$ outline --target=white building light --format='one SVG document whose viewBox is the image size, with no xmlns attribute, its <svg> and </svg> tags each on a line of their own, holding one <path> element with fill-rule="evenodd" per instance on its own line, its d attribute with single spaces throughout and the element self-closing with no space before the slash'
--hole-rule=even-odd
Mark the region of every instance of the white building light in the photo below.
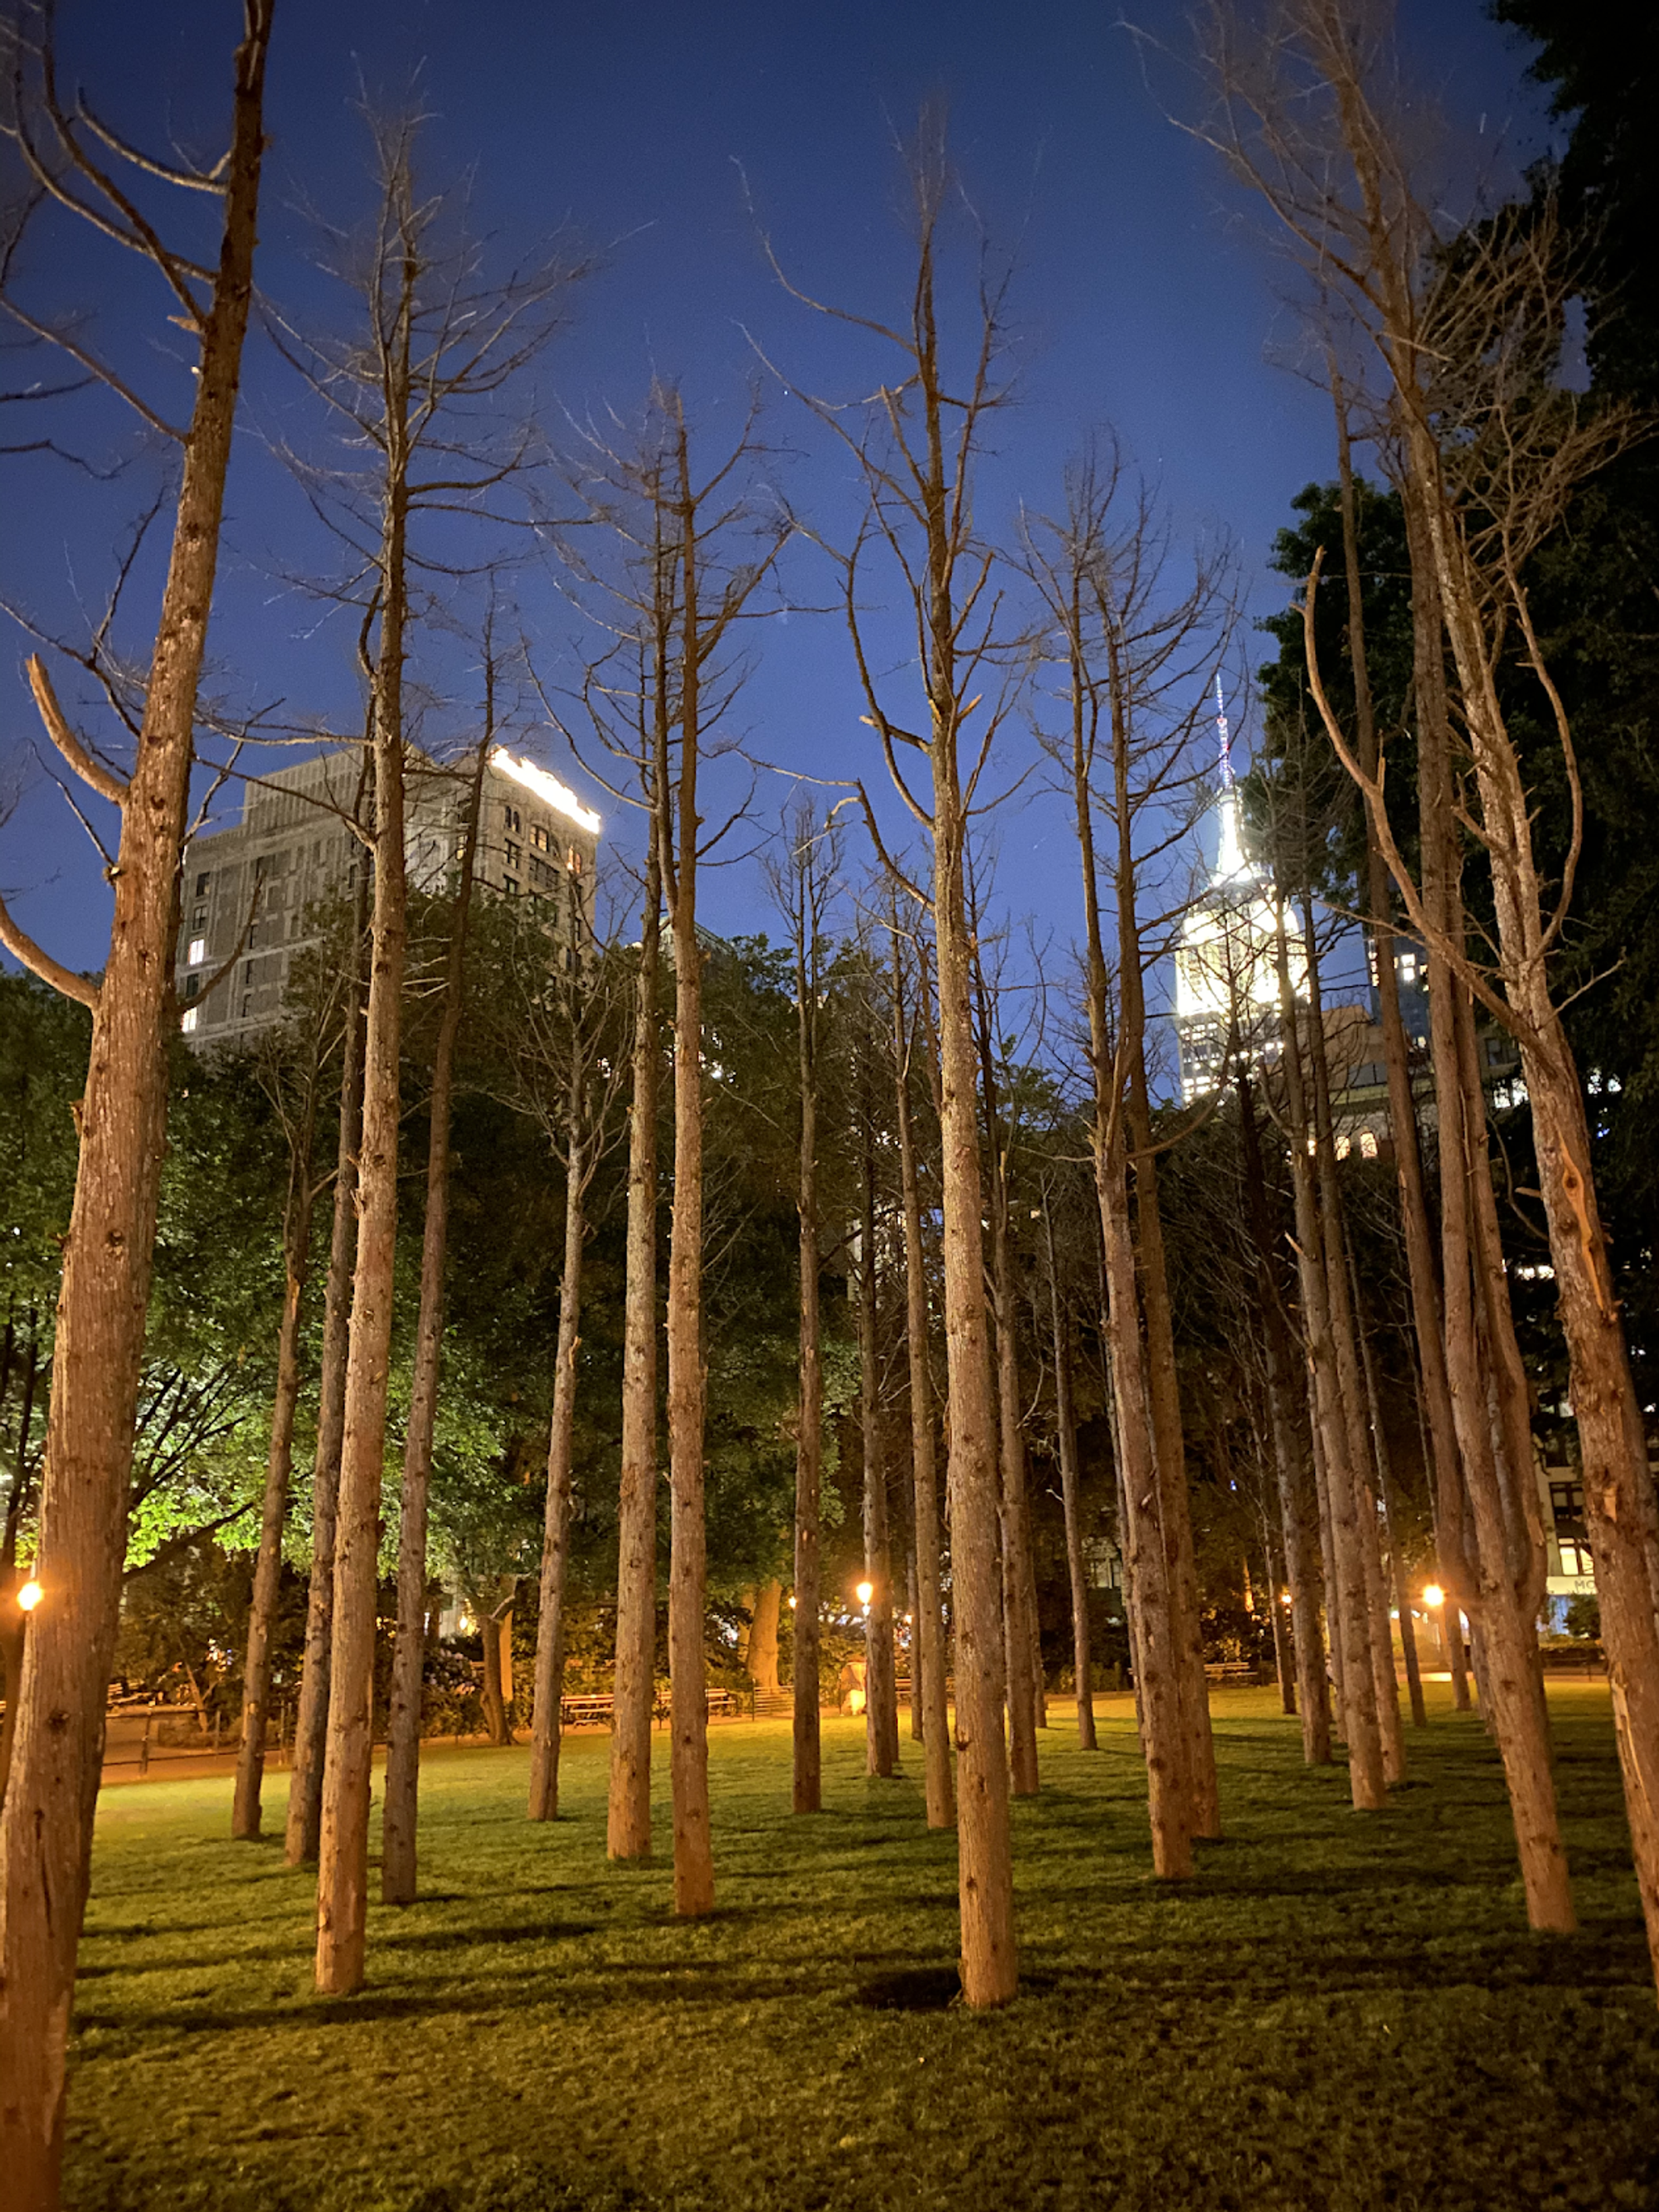
<svg viewBox="0 0 1659 2212">
<path fill-rule="evenodd" d="M 518 759 L 500 746 L 491 749 L 489 764 L 556 811 L 596 837 L 602 827 L 600 816 L 582 805 L 574 793 L 562 781 L 531 762 Z"/>
<path fill-rule="evenodd" d="M 181 1030 L 185 1033 L 194 1032 L 198 1026 L 199 1009 L 194 1006 L 185 1011 L 181 1019 Z"/>
<path fill-rule="evenodd" d="M 189 941 L 187 951 L 187 963 L 191 966 L 197 966 L 204 963 L 207 954 L 207 945 L 205 938 L 197 937 Z"/>
</svg>

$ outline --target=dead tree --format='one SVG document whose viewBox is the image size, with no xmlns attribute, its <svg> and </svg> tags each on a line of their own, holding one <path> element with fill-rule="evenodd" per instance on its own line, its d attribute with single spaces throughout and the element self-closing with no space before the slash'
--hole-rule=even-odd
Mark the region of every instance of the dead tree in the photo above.
<svg viewBox="0 0 1659 2212">
<path fill-rule="evenodd" d="M 264 1057 L 262 1074 L 285 1129 L 290 1152 L 283 1228 L 283 1295 L 261 1523 L 244 1661 L 241 1728 L 232 1814 L 233 1838 L 254 1841 L 260 1834 L 262 1789 L 270 1688 L 270 1645 L 278 1595 L 292 1469 L 294 1431 L 301 1385 L 301 1327 L 316 1201 L 326 1185 L 315 1180 L 313 1150 L 327 1041 L 325 1026 L 337 1013 L 337 999 L 331 993 L 311 1015 L 289 1026 Z"/>
<path fill-rule="evenodd" d="M 397 1618 L 387 1723 L 387 1754 L 382 1823 L 381 1895 L 386 1903 L 412 1903 L 417 1893 L 417 1805 L 428 1601 L 428 1510 L 441 1376 L 449 1201 L 451 1119 L 456 1059 L 464 1015 L 467 945 L 483 788 L 495 727 L 496 661 L 491 623 L 487 623 L 483 642 L 484 716 L 469 773 L 459 863 L 451 892 L 441 1005 L 428 1100 L 428 1139 L 418 1313 L 399 1505 Z"/>
<path fill-rule="evenodd" d="M 793 964 L 796 1010 L 799 1153 L 798 1191 L 799 1315 L 794 1530 L 793 1707 L 793 1808 L 797 1814 L 822 1810 L 819 1664 L 822 1593 L 823 1384 L 820 1310 L 821 1245 L 818 1117 L 825 987 L 826 927 L 840 872 L 840 838 L 833 818 L 820 825 L 802 805 L 786 823 L 787 849 L 781 864 L 772 872 L 773 897 L 784 912 Z"/>
<path fill-rule="evenodd" d="M 379 203 L 362 237 L 337 234 L 328 247 L 353 295 L 355 323 L 337 339 L 277 322 L 278 344 L 340 431 L 351 458 L 339 468 L 293 461 L 354 565 L 335 597 L 362 607 L 373 636 L 369 706 L 375 805 L 369 851 L 374 870 L 356 1262 L 348 1346 L 319 1873 L 317 1985 L 338 1995 L 361 1986 L 365 1967 L 379 1522 L 395 1274 L 402 1012 L 407 930 L 404 676 L 412 623 L 420 612 L 422 517 L 437 511 L 497 531 L 503 503 L 533 451 L 530 434 L 505 418 L 505 394 L 552 337 L 572 271 L 554 260 L 506 279 L 493 280 L 477 246 L 454 231 L 446 196 L 422 197 L 416 176 L 417 122 L 406 118 L 372 124 Z"/>
<path fill-rule="evenodd" d="M 949 1827 L 955 1817 L 947 1695 L 946 1644 L 943 1607 L 933 1374 L 929 1338 L 929 1285 L 922 1230 L 920 1176 L 911 1099 L 912 1065 L 923 1012 L 907 1002 L 910 977 L 895 892 L 890 908 L 894 1070 L 905 1255 L 907 1356 L 908 1374 L 916 1589 L 913 1615 L 913 1698 L 918 1691 L 925 1765 L 925 1801 L 929 1827 Z M 913 987 L 919 1002 L 927 989 L 926 974 L 918 957 Z"/>
<path fill-rule="evenodd" d="M 261 164 L 270 0 L 246 0 L 234 65 L 233 126 L 225 155 L 205 171 L 138 152 L 87 110 L 60 100 L 52 14 L 26 16 L 13 35 L 14 95 L 6 124 L 30 180 L 21 222 L 60 210 L 142 258 L 166 287 L 170 319 L 185 332 L 194 394 L 186 424 L 169 421 L 139 396 L 80 330 L 34 314 L 11 274 L 21 228 L 14 228 L 0 278 L 0 307 L 27 332 L 67 353 L 82 375 L 116 392 L 180 457 L 173 542 L 130 770 L 108 765 L 70 724 L 42 659 L 30 662 L 31 685 L 48 735 L 77 781 L 118 815 L 110 953 L 98 983 L 70 973 L 0 910 L 0 944 L 44 982 L 91 1007 L 93 1029 L 74 1206 L 64 1253 L 36 1571 L 46 1594 L 25 1645 L 13 1756 L 0 1831 L 0 2158 L 18 2212 L 47 2212 L 57 2203 L 64 2132 L 66 2049 L 125 1546 L 129 1478 L 164 1137 L 179 890 L 197 711 L 252 288 Z M 156 182 L 220 203 L 211 262 L 166 239 L 137 206 Z"/>
<path fill-rule="evenodd" d="M 894 784 L 932 848 L 931 913 L 937 957 L 952 1577 L 956 1642 L 959 1895 L 963 1995 L 976 2009 L 1006 2002 L 1017 1988 L 1007 1771 L 1002 1738 L 1002 1626 L 997 1570 L 998 1443 L 983 1278 L 982 1203 L 966 890 L 969 819 L 1011 702 L 1000 672 L 1006 639 L 994 581 L 995 556 L 974 526 L 971 483 L 991 417 L 1005 397 L 1000 368 L 1004 283 L 980 270 L 977 338 L 957 374 L 939 331 L 940 249 L 956 195 L 941 117 L 927 111 L 906 165 L 913 208 L 915 279 L 903 319 L 891 325 L 828 308 L 783 282 L 797 300 L 862 330 L 886 349 L 898 373 L 854 423 L 837 409 L 811 402 L 819 420 L 846 440 L 862 473 L 869 504 L 866 523 L 842 567 L 846 611 L 868 712 Z M 864 648 L 860 597 L 874 543 L 891 550 L 921 669 L 923 718 L 889 712 L 873 662 Z M 924 762 L 931 786 L 926 800 L 912 789 L 901 760 L 909 754 Z M 965 726 L 983 709 L 978 735 L 964 763 Z M 866 799 L 865 815 L 879 843 L 879 827 Z"/>
</svg>

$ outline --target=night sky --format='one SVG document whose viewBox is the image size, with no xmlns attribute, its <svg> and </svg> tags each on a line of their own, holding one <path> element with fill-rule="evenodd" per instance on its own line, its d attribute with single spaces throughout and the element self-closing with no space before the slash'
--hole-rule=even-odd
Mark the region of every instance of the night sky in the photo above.
<svg viewBox="0 0 1659 2212">
<path fill-rule="evenodd" d="M 1018 263 L 1011 301 L 1018 386 L 978 488 L 981 525 L 1001 532 L 1018 504 L 1054 505 L 1065 459 L 1091 429 L 1109 426 L 1163 494 L 1178 537 L 1233 539 L 1255 613 L 1282 603 L 1286 586 L 1265 564 L 1295 491 L 1330 470 L 1328 403 L 1285 367 L 1296 326 L 1258 217 L 1165 112 L 1192 100 L 1176 60 L 1144 64 L 1114 5 L 1060 0 L 994 6 L 979 0 L 724 0 L 579 9 L 544 0 L 277 0 L 260 284 L 293 313 L 338 310 L 307 259 L 313 210 L 346 221 L 368 204 L 366 137 L 354 103 L 416 94 L 433 118 L 422 143 L 428 182 L 470 176 L 472 222 L 504 260 L 531 258 L 554 233 L 602 264 L 572 297 L 569 325 L 539 372 L 539 410 L 556 445 L 567 418 L 636 410 L 653 373 L 677 378 L 712 441 L 735 422 L 758 379 L 782 491 L 828 537 L 844 539 L 857 507 L 848 460 L 757 360 L 757 345 L 798 386 L 845 399 L 891 372 L 887 359 L 792 305 L 765 267 L 741 178 L 791 273 L 819 296 L 877 316 L 902 309 L 908 270 L 892 131 L 908 130 L 924 96 L 949 98 L 955 155 L 985 224 Z M 215 694 L 302 726 L 357 724 L 350 623 L 326 615 L 297 581 L 333 558 L 271 446 L 318 440 L 317 417 L 267 344 L 251 341 L 211 646 Z M 47 457 L 0 458 L 0 599 L 65 635 L 98 613 L 125 532 L 159 480 L 111 404 L 81 398 L 57 410 L 52 434 L 125 473 L 99 483 Z M 220 138 L 238 9 L 227 0 L 64 0 L 69 71 L 132 137 L 205 147 Z M 881 773 L 839 622 L 810 610 L 834 595 L 828 564 L 802 543 L 782 574 L 789 613 L 756 632 L 756 670 L 734 719 L 756 754 L 823 775 Z M 109 908 L 95 854 L 46 775 L 22 670 L 24 633 L 3 623 L 0 770 L 10 816 L 0 831 L 0 881 L 20 920 L 71 966 L 100 966 Z M 1540 96 L 1523 81 L 1527 49 L 1468 0 L 1419 0 L 1403 14 L 1411 59 L 1500 182 L 1546 144 Z M 31 300 L 76 307 L 145 392 L 185 410 L 185 348 L 155 279 L 112 249 L 60 227 L 24 272 Z M 1029 793 L 998 822 L 1000 903 L 1058 949 L 1073 935 L 1074 863 L 1053 808 Z M 513 587 L 545 680 L 556 690 L 577 663 L 580 641 L 544 560 L 526 559 Z M 707 878 L 703 919 L 722 933 L 775 927 L 758 866 L 738 864 Z M 468 726 L 466 657 L 434 648 L 427 742 L 453 740 Z M 527 717 L 520 740 L 615 818 L 615 810 Z M 140 568 L 124 635 L 138 655 L 153 633 L 156 577 Z M 1136 16 L 1177 58 L 1187 50 L 1184 10 L 1158 0 Z M 56 374 L 39 354 L 8 356 L 7 387 Z M 9 407 L 0 436 L 40 435 L 46 410 Z M 755 806 L 774 822 L 790 797 L 783 779 L 763 775 Z M 1249 703 L 1238 684 L 1229 706 L 1249 741 Z M 1247 636 L 1232 655 L 1236 672 L 1262 655 Z"/>
</svg>

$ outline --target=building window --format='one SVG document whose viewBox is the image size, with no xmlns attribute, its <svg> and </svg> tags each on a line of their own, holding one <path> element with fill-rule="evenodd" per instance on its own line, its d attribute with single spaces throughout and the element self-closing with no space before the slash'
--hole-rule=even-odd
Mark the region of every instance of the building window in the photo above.
<svg viewBox="0 0 1659 2212">
<path fill-rule="evenodd" d="M 505 828 L 509 832 L 519 833 L 521 829 L 521 817 L 519 810 L 509 803 L 503 807 Z"/>
<path fill-rule="evenodd" d="M 200 995 L 201 980 L 199 976 L 192 975 L 186 978 L 185 988 L 185 996 L 187 1000 L 193 1000 Z"/>
<path fill-rule="evenodd" d="M 198 936 L 191 939 L 188 945 L 187 957 L 188 963 L 192 966 L 199 965 L 205 961 L 207 950 L 205 938 Z"/>
<path fill-rule="evenodd" d="M 523 854 L 521 846 L 508 839 L 505 847 L 506 863 L 508 867 L 517 869 L 522 866 Z"/>
<path fill-rule="evenodd" d="M 192 912 L 190 932 L 193 935 L 201 933 L 205 930 L 208 916 L 208 908 L 204 905 L 199 905 Z"/>
<path fill-rule="evenodd" d="M 503 878 L 503 890 L 509 896 L 517 896 L 520 888 L 519 882 L 513 878 L 507 877 Z"/>
<path fill-rule="evenodd" d="M 1351 1155 L 1351 1139 L 1346 1133 L 1336 1135 L 1334 1141 L 1335 1158 L 1340 1161 L 1345 1160 Z M 1310 1150 L 1314 1149 L 1311 1140 Z"/>
<path fill-rule="evenodd" d="M 1358 1142 L 1359 1153 L 1363 1158 L 1376 1159 L 1378 1156 L 1378 1146 L 1376 1135 L 1368 1128 L 1360 1133 Z"/>
<path fill-rule="evenodd" d="M 579 849 L 573 846 L 568 850 L 567 857 L 567 869 L 573 878 L 580 878 L 584 872 L 583 856 Z"/>
<path fill-rule="evenodd" d="M 1588 1577 L 1593 1576 L 1593 1562 L 1588 1547 L 1581 1542 L 1571 1540 L 1563 1540 L 1559 1545 L 1563 1576 Z"/>
<path fill-rule="evenodd" d="M 204 897 L 208 891 L 210 881 L 210 872 L 203 872 L 198 874 L 196 880 L 195 895 L 198 899 Z"/>
<path fill-rule="evenodd" d="M 535 850 L 544 852 L 550 849 L 549 831 L 544 823 L 532 822 L 530 832 L 530 840 L 532 847 Z"/>
<path fill-rule="evenodd" d="M 181 1030 L 185 1033 L 191 1033 L 197 1029 L 199 1012 L 199 1008 L 191 1006 L 184 1012 L 181 1020 Z"/>
</svg>

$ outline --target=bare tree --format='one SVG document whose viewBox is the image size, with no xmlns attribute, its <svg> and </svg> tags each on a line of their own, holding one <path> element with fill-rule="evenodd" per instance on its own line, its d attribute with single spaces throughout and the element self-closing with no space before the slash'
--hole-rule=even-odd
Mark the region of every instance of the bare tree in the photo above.
<svg viewBox="0 0 1659 2212">
<path fill-rule="evenodd" d="M 913 209 L 915 280 L 904 320 L 893 325 L 827 308 L 782 280 L 795 299 L 860 329 L 890 349 L 899 371 L 852 425 L 839 410 L 815 402 L 817 417 L 848 441 L 862 472 L 870 505 L 866 525 L 844 564 L 845 605 L 869 714 L 895 786 L 932 848 L 931 911 L 937 957 L 953 1604 L 956 1627 L 959 1894 L 963 1996 L 975 2008 L 1006 2002 L 1017 1988 L 1007 1770 L 1002 1740 L 1003 1640 L 997 1565 L 999 1453 L 983 1279 L 982 1198 L 965 876 L 969 816 L 1011 702 L 1002 674 L 1005 637 L 992 550 L 975 531 L 972 477 L 991 417 L 1005 398 L 1000 364 L 1005 283 L 981 263 L 977 332 L 958 383 L 940 334 L 939 259 L 945 224 L 957 198 L 941 115 L 927 110 L 906 163 Z M 920 731 L 889 712 L 865 636 L 860 596 L 871 551 L 878 544 L 890 554 L 914 629 L 926 716 Z M 900 761 L 914 754 L 927 765 L 930 804 L 914 792 Z M 965 726 L 983 706 L 979 738 L 963 763 Z"/>
<path fill-rule="evenodd" d="M 193 344 L 194 398 L 186 426 L 166 420 L 73 328 L 31 311 L 14 274 L 21 228 L 13 229 L 0 268 L 0 307 L 27 331 L 66 352 L 82 373 L 113 391 L 179 453 L 179 477 L 172 550 L 131 771 L 118 773 L 72 728 L 42 660 L 30 662 L 30 682 L 49 737 L 79 782 L 119 814 L 110 952 L 100 982 L 71 974 L 0 910 L 0 944 L 49 985 L 92 1008 L 94 1033 L 80 1119 L 81 1155 L 60 1292 L 36 1574 L 47 1595 L 31 1627 L 15 1697 L 19 1712 L 0 1838 L 0 2154 L 19 2212 L 42 2212 L 57 2203 L 64 2130 L 65 2054 L 125 1551 L 133 1432 L 163 1143 L 179 890 L 198 702 L 249 307 L 264 140 L 263 103 L 270 0 L 246 0 L 234 67 L 233 129 L 225 155 L 208 169 L 161 161 L 130 146 L 78 100 L 67 108 L 59 95 L 52 15 L 26 15 L 9 33 L 15 92 L 7 126 L 28 179 L 21 222 L 60 210 L 143 258 L 165 285 L 171 317 Z M 212 263 L 167 240 L 137 204 L 155 182 L 219 202 L 222 216 Z"/>
<path fill-rule="evenodd" d="M 328 1031 L 337 1014 L 337 996 L 332 993 L 276 1033 L 262 1057 L 261 1075 L 283 1124 L 290 1156 L 283 1229 L 283 1294 L 260 1534 L 251 1601 L 243 1674 L 242 1717 L 232 1818 L 232 1835 L 237 1839 L 257 1840 L 261 1828 L 261 1796 L 270 1690 L 270 1645 L 279 1588 L 292 1468 L 294 1430 L 301 1386 L 300 1336 L 315 1204 L 323 1188 L 315 1178 L 313 1152 L 320 1093 L 329 1048 Z"/>
<path fill-rule="evenodd" d="M 1196 771 L 1193 747 L 1212 671 L 1231 617 L 1225 563 L 1200 558 L 1180 585 L 1172 583 L 1169 539 L 1145 490 L 1128 485 L 1116 450 L 1088 454 L 1069 474 L 1064 516 L 1024 522 L 1022 562 L 1043 604 L 1046 654 L 1064 671 L 1065 733 L 1048 741 L 1073 811 L 1085 873 L 1085 989 L 1097 1102 L 1096 1155 L 1109 1267 L 1109 1310 L 1126 1500 L 1132 1601 L 1140 1616 L 1142 1714 L 1150 1771 L 1155 1764 L 1154 1849 L 1160 1872 L 1188 1872 L 1189 1852 L 1172 1844 L 1170 1822 L 1184 1822 L 1192 1836 L 1218 1836 L 1220 1824 L 1203 1660 L 1173 1321 L 1158 1198 L 1158 1155 L 1172 1139 L 1154 1132 L 1146 1046 L 1146 972 L 1183 902 L 1179 892 L 1168 913 L 1146 912 L 1146 896 L 1167 852 L 1186 837 Z M 1099 871 L 1103 871 L 1115 908 L 1118 983 L 1115 1030 L 1109 1024 Z M 1170 1682 L 1152 1682 L 1168 1656 Z M 1138 1563 L 1144 1589 L 1137 1599 L 1132 1584 Z"/>
<path fill-rule="evenodd" d="M 784 858 L 769 870 L 774 900 L 783 910 L 793 963 L 796 1016 L 800 1156 L 798 1189 L 799 1306 L 799 1395 L 794 1525 L 793 1717 L 793 1808 L 799 1814 L 822 1810 L 819 1656 L 822 1595 L 821 1505 L 823 1455 L 823 1384 L 819 1287 L 823 1261 L 819 1212 L 818 1114 L 828 917 L 839 883 L 842 845 L 834 817 L 820 825 L 804 804 L 787 820 Z"/>
<path fill-rule="evenodd" d="M 1214 9 L 1206 52 L 1219 105 L 1209 133 L 1269 206 L 1375 375 L 1380 407 L 1398 449 L 1418 631 L 1419 793 L 1425 834 L 1420 872 L 1406 864 L 1382 803 L 1385 754 L 1372 770 L 1355 752 L 1323 690 L 1311 626 L 1316 569 L 1304 606 L 1310 681 L 1327 734 L 1358 787 L 1407 920 L 1429 956 L 1443 1191 L 1443 1271 L 1451 1402 L 1479 1554 L 1479 1628 L 1533 1925 L 1566 1930 L 1574 1924 L 1549 1767 L 1534 1641 L 1516 1557 L 1531 1449 L 1524 1404 L 1502 1342 L 1507 1294 L 1487 1223 L 1484 1128 L 1473 1069 L 1473 1000 L 1515 1036 L 1527 1082 L 1583 1454 L 1586 1504 L 1615 1695 L 1628 1813 L 1656 1972 L 1659 1972 L 1659 1638 L 1643 1538 L 1654 1513 L 1645 1441 L 1596 1205 L 1582 1091 L 1552 982 L 1550 955 L 1567 920 L 1583 820 L 1571 732 L 1530 617 L 1526 567 L 1577 484 L 1630 436 L 1618 410 L 1587 410 L 1553 378 L 1571 269 L 1551 219 L 1513 211 L 1451 240 L 1426 166 L 1420 106 L 1401 103 L 1389 20 L 1331 0 L 1287 0 L 1258 26 Z M 1525 775 L 1499 699 L 1498 665 L 1515 649 L 1537 681 L 1562 748 L 1572 812 L 1566 866 L 1553 885 L 1538 864 Z M 1498 939 L 1483 960 L 1470 950 L 1456 879 L 1452 718 L 1463 736 L 1468 797 L 1459 818 L 1491 871 Z M 1498 1364 L 1480 1381 L 1457 1348 L 1475 1342 L 1483 1316 L 1498 1328 Z"/>
<path fill-rule="evenodd" d="M 538 988 L 516 1023 L 513 1056 L 520 1063 L 521 1091 L 533 1104 L 564 1170 L 564 1238 L 548 1453 L 532 1711 L 529 1816 L 539 1821 L 556 1818 L 567 1629 L 565 1613 L 573 1480 L 573 1453 L 585 1247 L 590 1231 L 586 1194 L 614 1133 L 611 1109 L 627 1061 L 606 1034 L 611 1028 L 616 975 L 595 942 L 579 878 L 572 873 L 566 884 L 567 919 L 560 987 L 551 994 Z M 556 1103 L 544 1086 L 545 1074 L 562 1073 L 562 1095 Z"/>
<path fill-rule="evenodd" d="M 319 1845 L 334 1596 L 334 1563 L 351 1291 L 356 1247 L 356 1186 L 362 1130 L 370 871 L 365 860 L 356 868 L 343 992 L 342 1062 L 331 1229 L 319 1367 L 317 1429 L 312 1480 L 312 1555 L 300 1691 L 295 1724 L 284 1853 L 289 1867 L 314 1863 Z M 362 824 L 369 801 L 369 757 L 366 753 L 354 816 Z"/>
<path fill-rule="evenodd" d="M 413 1903 L 417 1893 L 417 1803 L 428 1610 L 428 1508 L 441 1376 L 450 1183 L 451 1127 L 455 1066 L 464 1012 L 468 935 L 483 790 L 495 728 L 496 659 L 492 608 L 483 641 L 484 705 L 483 727 L 474 746 L 462 817 L 460 849 L 450 906 L 440 1017 L 428 1099 L 428 1139 L 418 1314 L 399 1504 L 397 1626 L 392 1656 L 382 1832 L 381 1892 L 385 1903 Z"/>
<path fill-rule="evenodd" d="M 923 1237 L 919 1167 L 911 1099 L 913 1062 L 928 986 L 920 945 L 915 947 L 912 980 L 895 890 L 890 907 L 894 1067 L 905 1255 L 907 1352 L 909 1388 L 916 1589 L 913 1667 L 919 1688 L 925 1768 L 925 1801 L 929 1827 L 949 1827 L 955 1815 L 947 1696 L 947 1654 L 943 1607 L 933 1374 L 928 1327 L 930 1293 Z M 913 988 L 916 1004 L 907 1002 Z"/>
<path fill-rule="evenodd" d="M 319 1988 L 338 1995 L 361 1986 L 365 1963 L 377 1556 L 396 1253 L 401 1014 L 407 932 L 405 659 L 429 556 L 410 540 L 433 513 L 498 528 L 501 505 L 534 453 L 531 433 L 505 419 L 506 394 L 552 337 L 572 271 L 553 259 L 501 279 L 490 274 L 480 248 L 453 231 L 453 207 L 442 193 L 423 197 L 417 177 L 418 118 L 371 121 L 380 201 L 364 235 L 336 234 L 329 257 L 352 294 L 359 321 L 337 340 L 277 324 L 278 343 L 363 463 L 333 469 L 295 463 L 353 564 L 336 597 L 364 608 L 373 634 L 370 728 L 374 772 L 374 872 L 356 1261 L 347 1363 L 319 1858 L 317 1975 Z M 451 588 L 462 563 L 453 552 L 443 569 Z"/>
</svg>

